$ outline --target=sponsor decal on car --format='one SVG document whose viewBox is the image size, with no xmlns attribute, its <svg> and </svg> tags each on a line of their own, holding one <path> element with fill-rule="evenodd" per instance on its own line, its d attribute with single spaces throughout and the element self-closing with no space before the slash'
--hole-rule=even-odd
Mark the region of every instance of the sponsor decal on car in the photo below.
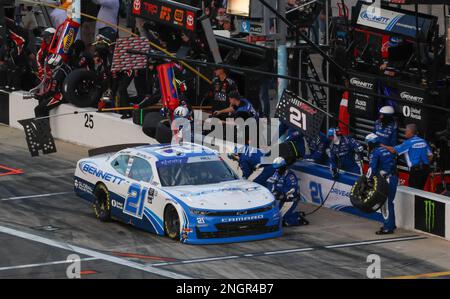
<svg viewBox="0 0 450 299">
<path fill-rule="evenodd" d="M 263 219 L 264 217 L 264 215 L 253 215 L 251 216 L 244 216 L 236 217 L 222 218 L 221 221 L 223 223 L 240 222 L 250 221 Z"/>
<path fill-rule="evenodd" d="M 92 193 L 93 193 L 93 187 L 88 184 L 83 182 L 76 179 L 75 179 L 74 183 L 74 187 L 78 190 L 83 192 Z"/>
<path fill-rule="evenodd" d="M 97 165 L 93 163 L 89 162 L 81 162 L 79 165 L 80 169 L 83 173 L 87 175 L 91 175 L 101 179 L 107 182 L 111 182 L 111 183 L 119 185 L 123 182 L 125 181 L 125 179 L 110 173 L 102 171 L 103 170 L 98 169 Z"/>
<path fill-rule="evenodd" d="M 260 187 L 242 188 L 236 187 L 232 187 L 230 188 L 226 188 L 212 189 L 196 192 L 194 192 L 184 193 L 179 196 L 186 197 L 199 196 L 214 193 L 219 193 L 229 191 L 229 192 L 234 191 L 250 192 L 262 189 Z"/>
</svg>

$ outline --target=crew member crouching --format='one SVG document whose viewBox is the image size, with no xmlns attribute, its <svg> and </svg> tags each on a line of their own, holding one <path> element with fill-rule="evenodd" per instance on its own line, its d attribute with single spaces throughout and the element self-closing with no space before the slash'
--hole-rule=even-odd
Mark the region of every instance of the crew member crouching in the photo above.
<svg viewBox="0 0 450 299">
<path fill-rule="evenodd" d="M 272 177 L 268 179 L 266 186 L 273 194 L 276 200 L 279 201 L 279 205 L 283 226 L 296 226 L 309 224 L 300 212 L 298 205 L 300 198 L 299 186 L 297 177 L 288 167 L 284 158 L 278 156 L 273 163 L 273 168 L 276 170 Z"/>
<path fill-rule="evenodd" d="M 388 198 L 385 204 L 381 208 L 382 213 L 384 220 L 384 224 L 376 234 L 378 235 L 393 234 L 396 228 L 395 217 L 394 201 L 397 189 L 398 183 L 396 164 L 396 157 L 385 148 L 381 147 L 380 139 L 377 135 L 372 133 L 366 137 L 366 142 L 368 143 L 369 159 L 369 168 L 366 175 L 370 184 L 374 176 L 379 175 L 387 180 L 389 184 Z"/>
</svg>

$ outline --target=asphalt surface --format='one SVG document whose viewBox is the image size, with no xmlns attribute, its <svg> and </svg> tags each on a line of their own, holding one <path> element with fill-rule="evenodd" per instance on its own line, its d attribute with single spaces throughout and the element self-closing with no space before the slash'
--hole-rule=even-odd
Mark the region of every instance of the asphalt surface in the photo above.
<svg viewBox="0 0 450 299">
<path fill-rule="evenodd" d="M 366 278 L 370 255 L 379 255 L 381 263 L 381 277 L 386 278 L 398 277 L 419 278 L 450 278 L 450 243 L 440 239 L 401 230 L 389 237 L 378 237 L 373 233 L 380 227 L 379 223 L 334 211 L 323 209 L 309 218 L 312 225 L 285 229 L 283 237 L 275 239 L 235 244 L 200 246 L 185 245 L 116 222 L 102 223 L 96 220 L 90 206 L 73 194 L 73 173 L 76 161 L 87 155 L 87 149 L 57 141 L 58 153 L 48 156 L 33 158 L 29 155 L 22 132 L 0 125 L 0 278 L 65 278 L 72 265 L 69 256 L 75 254 L 81 259 L 81 277 L 86 279 L 97 278 L 306 278 Z M 312 210 L 313 206 L 304 206 L 305 211 Z"/>
</svg>

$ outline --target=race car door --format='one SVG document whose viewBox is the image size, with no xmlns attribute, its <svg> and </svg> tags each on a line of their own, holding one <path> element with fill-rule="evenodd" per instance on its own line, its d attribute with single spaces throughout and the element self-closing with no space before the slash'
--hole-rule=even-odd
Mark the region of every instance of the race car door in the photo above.
<svg viewBox="0 0 450 299">
<path fill-rule="evenodd" d="M 150 183 L 153 178 L 153 172 L 150 162 L 143 158 L 134 156 L 129 162 L 130 168 L 127 173 L 129 179 L 128 193 L 125 199 L 123 207 L 123 220 L 126 222 L 144 230 L 159 233 L 159 221 L 153 217 L 151 210 L 145 208 L 148 196 Z"/>
</svg>

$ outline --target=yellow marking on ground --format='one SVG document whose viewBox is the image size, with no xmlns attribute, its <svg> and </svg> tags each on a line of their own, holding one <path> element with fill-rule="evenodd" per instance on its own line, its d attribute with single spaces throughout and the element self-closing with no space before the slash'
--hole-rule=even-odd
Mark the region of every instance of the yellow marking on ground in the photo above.
<svg viewBox="0 0 450 299">
<path fill-rule="evenodd" d="M 450 276 L 450 271 L 445 271 L 447 272 L 438 272 L 422 274 L 414 275 L 403 276 L 393 277 L 389 277 L 385 279 L 412 279 L 431 278 L 435 278 L 445 276 Z"/>
</svg>

